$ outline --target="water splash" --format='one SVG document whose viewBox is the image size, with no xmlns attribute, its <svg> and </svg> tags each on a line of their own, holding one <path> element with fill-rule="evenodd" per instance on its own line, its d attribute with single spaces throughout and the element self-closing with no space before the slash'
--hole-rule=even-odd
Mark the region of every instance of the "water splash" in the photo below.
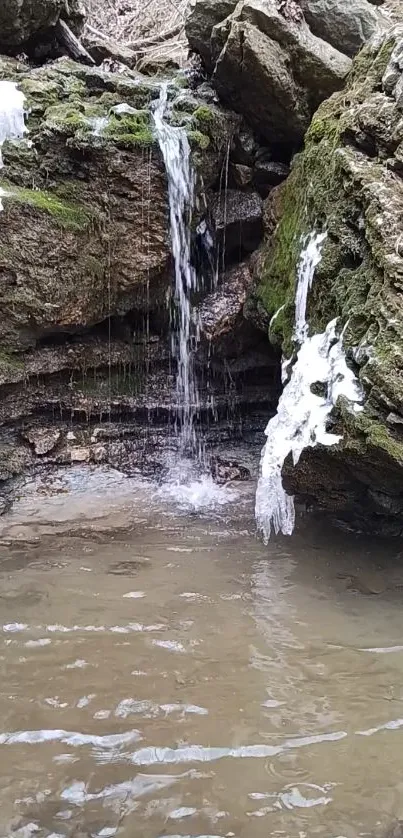
<svg viewBox="0 0 403 838">
<path fill-rule="evenodd" d="M 191 297 L 198 287 L 198 278 L 191 262 L 191 221 L 194 198 L 194 176 L 191 164 L 189 142 L 184 129 L 171 126 L 165 119 L 168 100 L 168 84 L 162 84 L 160 98 L 154 113 L 155 130 L 164 161 L 168 180 L 168 191 L 170 215 L 170 227 L 175 276 L 175 294 L 177 325 L 172 334 L 172 350 L 177 363 L 177 375 L 176 384 L 179 425 L 180 453 L 197 454 L 197 442 L 195 430 L 195 420 L 199 407 L 199 398 L 194 366 L 194 349 L 197 344 L 197 325 L 194 319 Z"/>
<path fill-rule="evenodd" d="M 337 318 L 331 321 L 324 332 L 311 337 L 307 337 L 306 308 L 308 291 L 312 285 L 315 269 L 320 260 L 321 250 L 326 234 L 313 233 L 308 238 L 301 256 L 297 284 L 295 337 L 302 342 L 298 355 L 279 402 L 277 413 L 270 421 L 266 429 L 267 441 L 262 453 L 261 472 L 257 487 L 255 512 L 258 527 L 267 543 L 273 530 L 277 534 L 291 535 L 294 529 L 295 519 L 294 499 L 285 492 L 282 480 L 282 468 L 287 457 L 291 454 L 295 466 L 298 462 L 303 450 L 320 444 L 330 446 L 337 444 L 342 438 L 327 431 L 327 425 L 330 415 L 340 396 L 344 396 L 351 404 L 354 410 L 359 410 L 363 395 L 358 381 L 346 363 L 343 347 L 343 334 L 337 338 Z M 321 393 L 313 393 L 312 386 L 320 384 Z"/>
</svg>

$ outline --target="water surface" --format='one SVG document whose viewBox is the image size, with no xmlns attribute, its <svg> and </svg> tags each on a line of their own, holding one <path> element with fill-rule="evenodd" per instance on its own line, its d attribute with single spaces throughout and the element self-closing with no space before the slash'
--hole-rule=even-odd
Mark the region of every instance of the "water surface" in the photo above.
<svg viewBox="0 0 403 838">
<path fill-rule="evenodd" d="M 234 836 L 241 838 L 266 838 L 270 836 L 358 836 L 403 815 L 401 760 L 403 739 L 403 576 L 396 543 L 374 543 L 307 522 L 292 539 L 274 540 L 265 548 L 255 536 L 252 493 L 247 487 L 220 489 L 205 512 L 197 511 L 195 486 L 188 496 L 122 481 L 117 474 L 77 469 L 26 487 L 14 510 L 0 521 L 0 666 L 0 836 L 122 836 L 148 838 L 164 836 Z"/>
</svg>

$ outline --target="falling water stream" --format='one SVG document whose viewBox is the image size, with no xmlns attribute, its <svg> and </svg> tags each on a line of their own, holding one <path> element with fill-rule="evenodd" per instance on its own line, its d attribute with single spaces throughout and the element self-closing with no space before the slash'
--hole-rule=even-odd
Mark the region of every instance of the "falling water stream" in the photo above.
<svg viewBox="0 0 403 838">
<path fill-rule="evenodd" d="M 199 406 L 199 398 L 194 366 L 194 351 L 197 340 L 197 328 L 192 309 L 192 295 L 198 288 L 198 277 L 191 261 L 191 224 L 194 196 L 194 175 L 191 163 L 189 143 L 185 129 L 171 126 L 165 118 L 168 102 L 169 85 L 162 84 L 159 102 L 154 112 L 154 121 L 156 133 L 165 164 L 168 182 L 171 242 L 175 276 L 175 308 L 174 325 L 172 331 L 172 347 L 177 366 L 176 390 L 179 427 L 180 453 L 196 456 L 198 452 L 198 444 L 195 428 L 195 420 Z"/>
</svg>

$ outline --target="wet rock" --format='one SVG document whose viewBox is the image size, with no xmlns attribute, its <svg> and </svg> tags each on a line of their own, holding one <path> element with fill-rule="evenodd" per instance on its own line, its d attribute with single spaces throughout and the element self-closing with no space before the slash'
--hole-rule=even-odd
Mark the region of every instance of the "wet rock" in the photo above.
<svg viewBox="0 0 403 838">
<path fill-rule="evenodd" d="M 254 173 L 252 168 L 244 165 L 238 164 L 234 164 L 231 168 L 232 177 L 235 183 L 238 187 L 244 188 L 248 186 L 252 183 Z"/>
<path fill-rule="evenodd" d="M 33 427 L 22 434 L 34 447 L 35 453 L 38 455 L 43 455 L 48 453 L 54 449 L 61 438 L 61 430 L 49 428 L 37 428 Z"/>
<path fill-rule="evenodd" d="M 23 473 L 34 463 L 34 453 L 26 446 L 19 445 L 12 441 L 0 441 L 0 482 L 6 481 L 13 477 Z"/>
<path fill-rule="evenodd" d="M 259 146 L 251 129 L 244 125 L 243 125 L 234 137 L 232 150 L 231 151 L 231 159 L 236 163 L 248 166 L 253 166 L 258 152 Z"/>
<path fill-rule="evenodd" d="M 280 220 L 269 237 L 258 270 L 258 285 L 255 297 L 271 319 L 270 337 L 274 340 L 274 332 L 286 355 L 292 352 L 295 311 L 295 279 L 304 232 L 315 229 L 318 217 L 327 225 L 328 234 L 309 297 L 308 316 L 312 332 L 322 332 L 333 318 L 339 318 L 340 328 L 346 326 L 344 341 L 349 363 L 353 364 L 365 393 L 362 411 L 353 412 L 341 399 L 333 419 L 333 429 L 343 438 L 339 445 L 304 451 L 298 464 L 286 461 L 284 474 L 288 492 L 308 498 L 316 505 L 366 531 L 397 535 L 403 531 L 403 408 L 403 321 L 401 299 L 403 284 L 403 259 L 399 247 L 403 202 L 401 179 L 389 171 L 390 161 L 398 151 L 402 129 L 399 91 L 403 70 L 399 57 L 403 30 L 398 26 L 382 38 L 374 39 L 357 57 L 346 90 L 323 103 L 315 115 L 305 139 L 305 151 L 295 162 L 288 180 L 281 187 Z M 364 134 L 373 140 L 369 149 L 362 139 Z"/>
<path fill-rule="evenodd" d="M 326 0 L 298 0 L 304 13 L 305 18 L 315 36 L 328 42 L 338 50 L 350 56 L 354 56 L 371 37 L 380 25 L 381 20 L 379 15 L 367 0 Z"/>
<path fill-rule="evenodd" d="M 255 186 L 263 198 L 266 198 L 273 187 L 277 186 L 285 180 L 289 173 L 289 168 L 286 164 L 269 160 L 258 160 L 255 165 L 253 177 Z"/>
<path fill-rule="evenodd" d="M 243 192 L 235 190 L 227 190 L 209 197 L 209 208 L 213 227 L 219 246 L 225 249 L 225 257 L 227 261 L 239 257 L 244 253 L 251 253 L 257 248 L 261 240 L 263 231 L 263 206 L 261 198 L 256 192 Z"/>
<path fill-rule="evenodd" d="M 351 65 L 349 58 L 313 35 L 303 19 L 296 23 L 291 19 L 283 17 L 275 0 L 249 0 L 238 4 L 232 16 L 214 28 L 214 38 L 223 44 L 214 72 L 214 83 L 221 96 L 246 117 L 252 127 L 270 143 L 287 143 L 291 149 L 300 143 L 309 124 L 312 114 L 321 102 L 342 87 Z"/>
<path fill-rule="evenodd" d="M 70 451 L 70 459 L 72 463 L 85 463 L 90 461 L 91 457 L 91 453 L 90 448 L 78 447 L 73 447 Z"/>
<path fill-rule="evenodd" d="M 203 0 L 203 2 L 197 2 L 191 11 L 186 23 L 186 33 L 191 49 L 201 55 L 207 68 L 213 70 L 213 65 L 211 53 L 211 36 L 213 28 L 216 24 L 225 19 L 235 8 L 237 0 Z"/>
<path fill-rule="evenodd" d="M 229 270 L 225 275 L 218 290 L 207 296 L 199 309 L 201 331 L 208 340 L 214 340 L 235 328 L 237 321 L 242 314 L 243 307 L 252 281 L 252 274 L 248 264 L 241 264 Z"/>
<path fill-rule="evenodd" d="M 0 10 L 0 51 L 6 53 L 14 53 L 28 42 L 34 36 L 40 35 L 55 26 L 60 16 L 66 18 L 70 26 L 77 32 L 81 27 L 85 16 L 82 4 L 79 0 L 71 0 L 67 3 L 63 0 L 2 0 Z"/>
<path fill-rule="evenodd" d="M 249 470 L 235 461 L 222 459 L 223 458 L 217 456 L 211 459 L 211 473 L 215 482 L 219 484 L 225 484 L 234 481 L 246 481 L 250 479 L 251 475 Z"/>
</svg>

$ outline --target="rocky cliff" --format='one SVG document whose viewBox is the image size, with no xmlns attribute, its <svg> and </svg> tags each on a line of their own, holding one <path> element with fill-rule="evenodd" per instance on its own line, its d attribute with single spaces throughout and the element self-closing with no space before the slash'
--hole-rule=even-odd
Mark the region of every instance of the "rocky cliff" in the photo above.
<svg viewBox="0 0 403 838">
<path fill-rule="evenodd" d="M 399 535 L 403 530 L 403 322 L 401 301 L 403 280 L 403 103 L 403 31 L 398 24 L 400 7 L 391 0 L 381 9 L 366 0 L 197 0 L 186 26 L 190 47 L 202 58 L 203 70 L 169 77 L 170 121 L 188 131 L 197 176 L 197 207 L 192 224 L 192 258 L 204 281 L 204 293 L 193 302 L 198 306 L 201 340 L 196 359 L 201 389 L 201 412 L 215 416 L 258 411 L 257 429 L 273 414 L 280 391 L 280 352 L 293 359 L 297 350 L 294 331 L 296 275 L 306 235 L 320 229 L 327 235 L 307 305 L 310 334 L 322 331 L 337 317 L 348 362 L 366 393 L 362 412 L 353 412 L 341 398 L 331 416 L 330 427 L 343 438 L 339 446 L 307 448 L 296 468 L 287 459 L 283 472 L 287 490 L 356 526 Z M 153 113 L 161 81 L 121 65 L 84 66 L 63 57 L 32 68 L 23 56 L 0 59 L 0 81 L 15 82 L 25 98 L 27 131 L 22 138 L 5 140 L 2 148 L 0 236 L 0 479 L 22 471 L 36 460 L 63 462 L 90 459 L 147 471 L 143 455 L 126 440 L 143 439 L 147 423 L 154 422 L 157 448 L 161 426 L 175 421 L 175 377 L 168 340 L 172 275 L 166 175 L 153 128 Z M 13 56 L 22 47 L 35 57 L 42 38 L 51 45 L 60 15 L 77 34 L 82 24 L 79 5 L 45 0 L 3 47 Z M 120 427 L 102 426 L 103 419 L 120 421 Z"/>
<path fill-rule="evenodd" d="M 79 458 L 97 461 L 108 457 L 115 464 L 122 464 L 129 445 L 119 448 L 120 430 L 105 432 L 107 441 L 100 449 L 102 420 L 121 422 L 123 435 L 139 440 L 148 421 L 168 426 L 175 421 L 175 368 L 171 358 L 169 334 L 173 270 L 170 240 L 166 173 L 153 126 L 153 111 L 160 95 L 161 81 L 120 66 L 112 73 L 108 67 L 85 66 L 63 57 L 34 68 L 20 56 L 0 58 L 0 119 L 7 128 L 7 115 L 1 100 L 15 83 L 24 97 L 25 133 L 3 137 L 0 177 L 0 304 L 0 479 L 5 479 L 33 464 L 37 455 L 44 461 L 68 462 Z M 194 259 L 206 276 L 206 294 L 210 291 L 212 259 L 215 273 L 225 272 L 232 259 L 247 258 L 262 238 L 262 198 L 254 190 L 250 196 L 235 190 L 222 201 L 225 165 L 234 135 L 242 134 L 241 118 L 220 106 L 208 84 L 194 94 L 184 74 L 165 77 L 169 85 L 169 119 L 188 133 L 197 177 L 198 204 L 193 223 Z M 266 369 L 269 390 L 251 388 L 248 395 L 243 394 L 242 379 L 248 366 L 247 353 L 265 343 L 254 328 L 239 322 L 247 283 L 251 283 L 251 269 L 246 264 L 239 296 L 233 291 L 233 324 L 246 355 L 240 369 L 232 369 L 232 384 L 240 374 L 231 402 L 241 410 L 248 400 L 274 406 L 278 391 L 273 352 L 267 343 L 260 355 L 260 369 Z M 228 329 L 219 327 L 212 298 L 208 332 L 199 352 L 200 376 L 203 383 L 205 365 L 209 363 L 209 381 L 202 384 L 202 413 L 214 402 L 219 415 L 227 415 L 225 383 L 235 350 L 227 336 Z M 212 361 L 208 344 L 219 338 L 217 362 Z M 130 450 L 130 467 L 136 468 L 143 457 Z M 218 251 L 206 243 L 215 235 Z M 218 253 L 226 240 L 226 255 Z"/>
<path fill-rule="evenodd" d="M 305 140 L 304 151 L 295 159 L 292 172 L 282 193 L 280 222 L 268 245 L 259 273 L 258 298 L 270 318 L 281 305 L 282 309 L 272 326 L 272 340 L 281 339 L 286 355 L 292 351 L 296 270 L 304 236 L 319 226 L 328 232 L 309 301 L 310 332 L 322 331 L 333 317 L 339 317 L 341 326 L 346 326 L 344 343 L 351 366 L 358 375 L 365 391 L 365 409 L 359 414 L 350 412 L 347 405 L 340 404 L 334 427 L 343 432 L 343 443 L 334 449 L 320 448 L 305 451 L 297 468 L 286 467 L 288 490 L 304 495 L 324 507 L 375 530 L 401 533 L 403 510 L 402 472 L 403 462 L 403 328 L 402 305 L 403 277 L 403 211 L 402 152 L 403 130 L 401 93 L 402 83 L 403 28 L 399 27 L 366 46 L 356 59 L 345 89 L 325 102 L 315 114 Z"/>
<path fill-rule="evenodd" d="M 293 158 L 291 173 L 286 182 L 272 189 L 265 202 L 266 243 L 256 260 L 255 285 L 244 310 L 291 359 L 296 351 L 294 324 L 297 269 L 306 236 L 316 229 L 328 233 L 307 307 L 311 335 L 324 330 L 332 319 L 337 318 L 350 368 L 357 374 L 365 393 L 364 410 L 355 413 L 342 398 L 333 414 L 329 429 L 343 436 L 338 446 L 306 448 L 296 468 L 288 458 L 282 473 L 287 490 L 309 504 L 321 508 L 352 525 L 377 532 L 401 534 L 403 530 L 403 402 L 402 231 L 403 227 L 402 142 L 402 28 L 394 26 L 402 13 L 397 3 L 388 5 L 380 12 L 364 0 L 355 3 L 333 2 L 243 2 L 211 3 L 199 0 L 188 23 L 189 41 L 203 59 L 221 95 L 231 101 L 263 137 L 272 160 L 279 147 Z M 321 84 L 315 81 L 317 71 Z"/>
</svg>

